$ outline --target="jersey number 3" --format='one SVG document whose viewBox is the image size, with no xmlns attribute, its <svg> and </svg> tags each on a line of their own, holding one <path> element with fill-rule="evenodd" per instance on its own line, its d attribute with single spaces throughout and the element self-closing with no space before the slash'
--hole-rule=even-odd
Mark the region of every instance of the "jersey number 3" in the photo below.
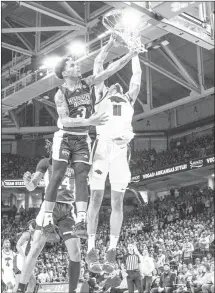
<svg viewBox="0 0 215 293">
<path fill-rule="evenodd" d="M 58 189 L 63 189 L 70 190 L 71 189 L 70 186 L 71 188 L 70 178 L 66 177 L 65 177 L 62 182 Z"/>
<path fill-rule="evenodd" d="M 80 118 L 85 118 L 86 116 L 86 107 L 82 106 L 81 105 L 78 109 L 78 113 L 80 113 L 75 117 Z"/>
</svg>

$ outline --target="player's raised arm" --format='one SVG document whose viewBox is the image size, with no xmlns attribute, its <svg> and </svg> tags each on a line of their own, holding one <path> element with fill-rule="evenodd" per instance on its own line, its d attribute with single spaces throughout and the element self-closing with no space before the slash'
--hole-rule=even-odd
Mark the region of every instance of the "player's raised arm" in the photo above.
<svg viewBox="0 0 215 293">
<path fill-rule="evenodd" d="M 137 52 L 133 51 L 131 51 L 118 60 L 109 65 L 105 70 L 101 72 L 96 75 L 93 75 L 89 76 L 86 80 L 87 83 L 91 85 L 97 85 L 104 81 L 114 74 L 120 70 L 136 55 L 137 55 Z"/>
<path fill-rule="evenodd" d="M 114 39 L 111 35 L 111 37 L 109 41 L 101 50 L 95 59 L 94 63 L 93 72 L 93 76 L 97 76 L 99 74 L 103 71 L 104 71 L 104 67 L 103 67 L 105 59 L 106 59 L 109 52 L 112 47 L 113 47 L 114 43 Z M 97 101 L 100 99 L 103 93 L 104 87 L 104 81 L 101 82 L 101 83 L 95 86 L 95 90 L 96 100 Z"/>
<path fill-rule="evenodd" d="M 137 98 L 140 91 L 141 81 L 142 72 L 140 64 L 139 57 L 138 55 L 137 55 L 132 58 L 132 75 L 129 87 L 129 91 L 128 92 L 130 97 L 132 101 L 133 106 Z"/>
<path fill-rule="evenodd" d="M 23 247 L 22 247 L 24 243 L 30 239 L 30 233 L 28 232 L 24 232 L 19 239 L 16 246 L 17 251 L 24 257 L 25 257 L 25 253 Z"/>
<path fill-rule="evenodd" d="M 93 74 L 95 76 L 101 73 L 104 69 L 103 66 L 105 58 L 106 59 L 109 52 L 112 47 L 113 47 L 114 43 L 114 38 L 111 36 L 109 41 L 101 50 L 97 56 L 94 61 Z"/>
<path fill-rule="evenodd" d="M 69 117 L 69 110 L 65 97 L 60 89 L 58 91 L 55 96 L 55 101 L 56 107 L 60 121 L 64 127 L 76 127 L 94 125 L 92 126 L 103 125 L 108 119 L 108 115 L 104 114 L 94 114 L 90 117 L 86 119 L 84 118 L 73 118 Z"/>
<path fill-rule="evenodd" d="M 35 190 L 39 183 L 43 177 L 45 173 L 48 168 L 48 159 L 46 158 L 44 158 L 37 164 L 36 171 L 33 175 L 29 172 L 28 171 L 24 173 L 23 177 L 25 186 L 29 191 L 31 191 Z"/>
</svg>

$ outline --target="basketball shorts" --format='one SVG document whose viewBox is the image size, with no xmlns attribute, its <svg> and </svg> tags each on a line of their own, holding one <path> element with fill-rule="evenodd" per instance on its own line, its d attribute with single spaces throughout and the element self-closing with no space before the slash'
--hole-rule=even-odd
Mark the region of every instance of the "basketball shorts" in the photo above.
<svg viewBox="0 0 215 293">
<path fill-rule="evenodd" d="M 12 283 L 12 285 L 15 285 L 15 281 L 16 282 L 14 277 L 14 273 L 13 270 L 5 270 L 2 274 L 2 281 L 5 282 L 3 283 L 7 285 L 8 283 Z"/>
<path fill-rule="evenodd" d="M 105 140 L 99 139 L 94 142 L 91 155 L 92 165 L 89 175 L 90 188 L 94 190 L 103 190 L 104 188 L 106 177 L 109 172 L 109 177 L 111 185 L 111 189 L 115 191 L 121 192 L 125 191 L 126 188 L 131 179 L 131 175 L 129 167 L 130 151 L 130 146 L 126 144 L 124 145 L 120 145 L 116 144 L 113 140 Z"/>
<path fill-rule="evenodd" d="M 73 163 L 79 162 L 83 162 L 87 164 L 91 164 L 90 163 L 91 140 L 88 134 L 86 135 L 81 135 L 69 134 L 62 130 L 58 130 L 60 131 L 55 132 L 53 139 L 53 149 L 52 158 L 57 161 L 63 161 L 67 162 L 70 161 Z"/>
<path fill-rule="evenodd" d="M 58 227 L 60 234 L 64 241 L 73 238 L 78 238 L 74 235 L 73 228 L 74 230 L 75 221 L 75 217 L 73 209 L 73 207 L 69 204 L 58 202 L 56 202 L 53 212 L 53 216 L 54 224 Z M 43 202 L 39 213 L 36 218 L 36 223 L 37 225 L 36 230 L 41 230 L 42 225 L 45 211 L 45 203 Z"/>
</svg>

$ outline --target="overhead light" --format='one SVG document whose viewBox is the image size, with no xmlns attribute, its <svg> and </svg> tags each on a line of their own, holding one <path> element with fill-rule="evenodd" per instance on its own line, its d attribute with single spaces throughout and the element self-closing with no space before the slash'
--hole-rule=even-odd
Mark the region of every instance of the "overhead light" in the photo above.
<svg viewBox="0 0 215 293">
<path fill-rule="evenodd" d="M 84 42 L 78 41 L 76 41 L 72 43 L 68 46 L 69 53 L 74 56 L 78 56 L 82 55 L 86 53 L 86 46 Z"/>
<path fill-rule="evenodd" d="M 48 57 L 45 59 L 44 60 L 42 67 L 39 68 L 41 69 L 45 69 L 43 68 L 50 69 L 54 69 L 58 63 L 59 63 L 62 58 L 58 56 L 50 56 L 52 57 Z"/>
<path fill-rule="evenodd" d="M 154 49 L 157 49 L 161 47 L 158 45 L 153 46 Z"/>
<path fill-rule="evenodd" d="M 129 30 L 129 28 L 133 29 L 137 27 L 140 23 L 141 21 L 141 17 L 140 13 L 136 11 L 133 9 L 126 9 L 123 13 L 121 20 L 122 24 L 128 28 Z"/>
<path fill-rule="evenodd" d="M 166 40 L 164 41 L 163 41 L 160 43 L 164 46 L 168 45 L 170 43 Z"/>
<path fill-rule="evenodd" d="M 210 175 L 213 177 L 214 177 L 214 174 Z"/>
</svg>

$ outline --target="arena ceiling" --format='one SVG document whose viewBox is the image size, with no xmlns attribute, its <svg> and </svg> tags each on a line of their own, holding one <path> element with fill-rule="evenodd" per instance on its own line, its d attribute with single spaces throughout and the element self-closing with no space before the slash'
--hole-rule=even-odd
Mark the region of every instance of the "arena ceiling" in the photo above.
<svg viewBox="0 0 215 293">
<path fill-rule="evenodd" d="M 77 39 L 85 40 L 89 53 L 81 58 L 80 63 L 84 74 L 90 74 L 95 56 L 107 40 L 107 36 L 100 37 L 106 30 L 102 24 L 102 16 L 107 12 L 115 8 L 120 9 L 128 7 L 140 13 L 143 20 L 148 22 L 149 26 L 142 33 L 142 40 L 148 51 L 140 55 L 141 65 L 143 70 L 141 89 L 135 108 L 134 122 L 140 120 L 147 116 L 173 109 L 183 104 L 195 102 L 214 93 L 214 22 L 214 2 L 185 2 L 185 6 L 177 2 L 110 2 L 94 1 L 90 2 L 82 1 L 10 1 L 2 1 L 2 80 L 6 79 L 11 74 L 19 74 L 20 69 L 28 64 L 32 64 L 38 68 L 46 56 L 67 54 L 67 47 L 70 42 Z M 41 104 L 46 110 L 46 114 L 51 116 L 55 122 L 57 117 L 53 99 L 56 88 L 61 82 L 50 74 L 29 84 L 25 83 L 28 76 L 2 89 L 3 133 L 29 133 L 29 127 L 21 127 L 20 122 L 23 106 L 33 99 L 33 106 L 41 108 Z M 119 82 L 127 90 L 131 74 L 131 67 L 129 63 L 125 68 L 110 78 L 107 83 Z M 107 60 L 109 62 L 118 58 L 128 51 L 124 48 L 113 48 Z M 50 132 L 55 129 L 49 127 L 49 131 L 42 127 L 31 127 L 31 132 Z M 32 74 L 31 79 L 36 77 Z"/>
</svg>

